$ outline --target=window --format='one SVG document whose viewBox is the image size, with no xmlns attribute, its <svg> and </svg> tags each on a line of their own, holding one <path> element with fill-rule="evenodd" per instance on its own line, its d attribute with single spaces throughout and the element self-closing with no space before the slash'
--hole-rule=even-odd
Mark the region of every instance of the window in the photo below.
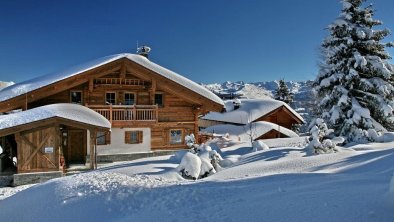
<svg viewBox="0 0 394 222">
<path fill-rule="evenodd" d="M 82 104 L 82 92 L 80 91 L 71 91 L 70 93 L 70 97 L 71 103 L 80 104 Z"/>
<path fill-rule="evenodd" d="M 111 140 L 110 132 L 97 132 L 96 139 L 96 144 L 99 145 L 106 145 L 111 143 L 111 142 L 110 138 Z"/>
<path fill-rule="evenodd" d="M 124 104 L 127 105 L 134 105 L 135 103 L 135 94 L 133 93 L 125 93 L 124 96 Z"/>
<path fill-rule="evenodd" d="M 106 104 L 109 105 L 109 104 L 116 105 L 116 93 L 114 92 L 107 92 L 106 95 Z"/>
<path fill-rule="evenodd" d="M 162 107 L 164 105 L 163 100 L 163 94 L 159 93 L 156 93 L 155 95 L 155 99 L 154 104 L 159 106 Z"/>
<path fill-rule="evenodd" d="M 170 130 L 170 144 L 182 144 L 183 140 L 182 142 L 182 130 L 178 129 L 176 130 Z"/>
<path fill-rule="evenodd" d="M 143 142 L 143 131 L 126 131 L 125 134 L 125 144 L 139 144 Z"/>
</svg>

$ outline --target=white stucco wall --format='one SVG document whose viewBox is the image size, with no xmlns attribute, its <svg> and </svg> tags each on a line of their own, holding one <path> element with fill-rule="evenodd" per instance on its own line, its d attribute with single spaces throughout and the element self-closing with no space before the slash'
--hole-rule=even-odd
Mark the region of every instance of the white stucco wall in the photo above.
<svg viewBox="0 0 394 222">
<path fill-rule="evenodd" d="M 149 128 L 112 128 L 111 131 L 111 144 L 107 145 L 97 145 L 97 155 L 120 154 L 128 154 L 138 152 L 150 152 L 151 150 L 151 129 Z M 138 131 L 136 130 L 143 131 L 143 143 L 139 144 L 126 144 L 124 143 L 125 137 L 125 131 Z"/>
</svg>

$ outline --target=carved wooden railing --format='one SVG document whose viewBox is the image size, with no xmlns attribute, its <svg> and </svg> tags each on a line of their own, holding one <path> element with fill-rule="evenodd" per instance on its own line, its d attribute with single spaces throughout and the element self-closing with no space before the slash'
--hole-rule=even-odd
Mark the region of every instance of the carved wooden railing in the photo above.
<svg viewBox="0 0 394 222">
<path fill-rule="evenodd" d="M 107 85 L 123 85 L 138 86 L 142 86 L 146 85 L 147 82 L 139 79 L 132 79 L 114 78 L 96 78 L 98 79 L 94 79 L 94 84 Z"/>
<path fill-rule="evenodd" d="M 156 121 L 157 123 L 158 117 L 158 105 L 89 105 L 88 107 L 93 110 L 100 114 L 106 118 L 112 123 L 114 121 Z"/>
</svg>

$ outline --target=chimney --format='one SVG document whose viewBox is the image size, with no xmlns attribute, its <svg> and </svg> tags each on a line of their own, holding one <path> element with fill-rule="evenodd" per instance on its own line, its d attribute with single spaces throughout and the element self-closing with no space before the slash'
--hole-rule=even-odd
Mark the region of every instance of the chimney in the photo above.
<svg viewBox="0 0 394 222">
<path fill-rule="evenodd" d="M 147 58 L 148 58 L 149 53 L 151 50 L 151 48 L 145 45 L 142 46 L 137 48 L 137 52 L 138 54 L 143 56 Z"/>
</svg>

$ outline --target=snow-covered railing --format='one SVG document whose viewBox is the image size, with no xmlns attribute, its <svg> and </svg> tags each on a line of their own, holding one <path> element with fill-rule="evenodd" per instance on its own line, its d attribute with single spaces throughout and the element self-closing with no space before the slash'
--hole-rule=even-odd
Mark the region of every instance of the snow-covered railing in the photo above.
<svg viewBox="0 0 394 222">
<path fill-rule="evenodd" d="M 94 79 L 94 84 L 103 85 L 125 85 L 138 86 L 142 86 L 146 85 L 146 82 L 142 80 L 138 79 L 132 79 L 114 78 L 96 78 L 98 79 Z"/>
<path fill-rule="evenodd" d="M 114 121 L 158 121 L 158 105 L 90 105 L 88 107 L 97 112 L 106 118 L 112 123 Z"/>
</svg>

